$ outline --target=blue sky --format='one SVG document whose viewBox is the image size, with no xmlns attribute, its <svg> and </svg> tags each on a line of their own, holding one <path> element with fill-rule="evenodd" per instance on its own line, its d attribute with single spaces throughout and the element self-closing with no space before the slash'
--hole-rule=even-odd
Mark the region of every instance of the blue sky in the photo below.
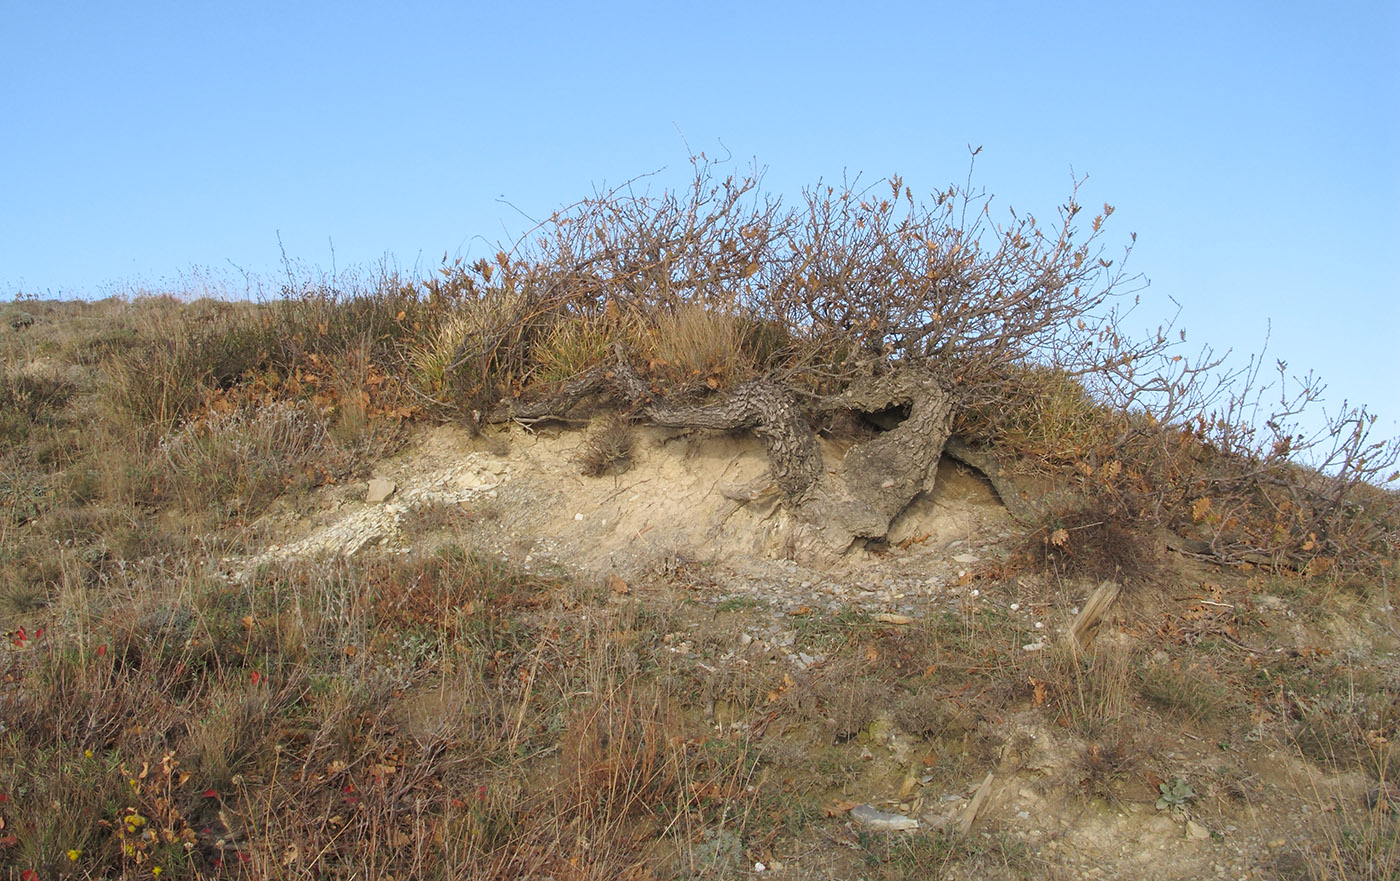
<svg viewBox="0 0 1400 881">
<path fill-rule="evenodd" d="M 1174 297 L 1194 343 L 1257 351 L 1272 323 L 1269 357 L 1286 359 L 1293 374 L 1315 369 L 1329 384 L 1328 404 L 1369 403 L 1387 434 L 1400 434 L 1400 258 L 1400 4 L 1391 2 L 1098 4 L 996 3 L 393 3 L 25 3 L 0 1 L 0 295 L 84 296 L 177 285 L 198 272 L 243 287 L 235 267 L 276 280 L 281 254 L 318 266 L 369 264 L 387 255 L 405 269 L 434 267 L 444 254 L 475 256 L 527 227 L 519 211 L 537 217 L 606 186 L 661 168 L 654 187 L 686 181 L 688 148 L 766 167 L 768 188 L 791 197 L 816 180 L 860 172 L 871 180 L 897 173 L 924 194 L 965 177 L 969 145 L 983 146 L 975 179 L 1001 204 L 1047 216 L 1068 193 L 1072 173 L 1089 176 L 1082 201 L 1116 205 L 1110 241 L 1139 235 L 1131 266 L 1151 279 L 1141 323 L 1169 313 Z"/>
</svg>

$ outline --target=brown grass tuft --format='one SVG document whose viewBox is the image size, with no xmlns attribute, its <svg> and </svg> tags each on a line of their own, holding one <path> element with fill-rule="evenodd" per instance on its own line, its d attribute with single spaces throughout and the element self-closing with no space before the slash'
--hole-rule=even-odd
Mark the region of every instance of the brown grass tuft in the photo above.
<svg viewBox="0 0 1400 881">
<path fill-rule="evenodd" d="M 576 455 L 582 474 L 591 477 L 599 477 L 610 472 L 621 473 L 629 470 L 635 442 L 635 433 L 630 420 L 619 414 L 611 414 L 591 429 Z"/>
</svg>

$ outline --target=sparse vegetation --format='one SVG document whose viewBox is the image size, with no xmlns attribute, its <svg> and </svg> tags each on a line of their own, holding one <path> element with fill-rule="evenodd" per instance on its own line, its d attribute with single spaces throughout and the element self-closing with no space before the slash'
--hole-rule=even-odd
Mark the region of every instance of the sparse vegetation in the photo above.
<svg viewBox="0 0 1400 881">
<path fill-rule="evenodd" d="M 1112 304 L 1133 282 L 1100 246 L 1111 208 L 1086 221 L 1071 197 L 1053 229 L 1019 217 L 994 224 L 984 194 L 953 186 L 924 205 L 899 181 L 814 189 L 795 211 L 761 195 L 757 174 L 722 180 L 700 162 L 692 189 L 650 198 L 610 192 L 567 209 L 491 259 L 446 264 L 433 278 L 288 276 L 280 297 L 263 302 L 185 301 L 177 292 L 85 303 L 18 302 L 4 311 L 0 361 L 0 872 L 14 877 L 664 879 L 737 877 L 803 853 L 868 877 L 1041 877 L 1053 857 L 1004 822 L 899 837 L 853 828 L 841 804 L 880 797 L 912 816 L 960 799 L 989 770 L 1067 799 L 1226 812 L 1234 800 L 1263 801 L 1267 786 L 1238 772 L 1229 785 L 1156 756 L 1165 737 L 1207 746 L 1210 756 L 1286 756 L 1333 786 L 1311 806 L 1328 820 L 1275 850 L 1275 873 L 1320 878 L 1394 878 L 1400 696 L 1393 663 L 1394 555 L 1400 504 L 1387 482 L 1398 447 L 1373 438 L 1365 410 L 1344 411 L 1321 436 L 1302 439 L 1288 421 L 1319 394 L 1309 381 L 1271 418 L 1246 408 L 1258 399 L 1257 370 L 1214 389 L 1212 355 L 1179 360 L 1171 333 L 1130 340 Z M 285 560 L 234 573 L 225 561 L 279 542 L 302 510 L 336 503 L 419 428 L 456 420 L 479 432 L 516 418 L 534 430 L 592 422 L 576 461 L 587 476 L 625 474 L 642 424 L 759 432 L 779 488 L 729 494 L 736 508 L 766 497 L 802 529 L 837 511 L 827 550 L 883 537 L 904 504 L 927 488 L 943 445 L 988 477 L 1023 527 L 1008 558 L 965 564 L 954 599 L 899 598 L 918 613 L 878 616 L 861 607 L 786 608 L 747 592 L 704 601 L 678 565 L 598 586 L 481 552 L 472 537 L 510 517 L 497 502 L 425 501 L 404 512 L 400 532 L 416 546 Z M 1070 646 L 1049 626 L 1104 579 L 1130 587 L 1091 645 Z M 810 470 L 818 431 L 847 461 Z M 878 467 L 895 488 L 860 483 Z M 1372 795 L 1336 795 L 1354 778 Z"/>
</svg>

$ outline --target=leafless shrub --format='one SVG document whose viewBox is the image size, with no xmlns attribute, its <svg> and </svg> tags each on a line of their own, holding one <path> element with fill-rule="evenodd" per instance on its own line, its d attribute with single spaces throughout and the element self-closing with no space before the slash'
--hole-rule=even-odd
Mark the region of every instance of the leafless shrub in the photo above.
<svg viewBox="0 0 1400 881">
<path fill-rule="evenodd" d="M 1145 585 L 1159 579 L 1164 571 L 1164 549 L 1139 520 L 1128 513 L 1102 503 L 1096 505 L 1052 513 L 1042 527 L 1028 536 L 1028 551 L 1048 568 L 1065 576 L 1094 581 L 1112 580 L 1129 586 Z"/>
<path fill-rule="evenodd" d="M 1287 426 L 1321 398 L 1321 383 L 1289 380 L 1280 364 L 1280 386 L 1295 389 L 1274 408 L 1263 407 L 1258 358 L 1242 370 L 1224 370 L 1225 357 L 1206 347 L 1189 356 L 1176 315 L 1147 333 L 1130 332 L 1141 284 L 1123 268 L 1132 246 L 1111 255 L 1103 243 L 1112 206 L 1088 214 L 1078 200 L 1079 180 L 1050 223 L 1009 209 L 996 220 L 990 195 L 967 184 L 949 186 L 921 202 L 899 177 L 867 185 L 855 179 L 811 188 L 793 208 L 763 193 L 760 170 L 719 178 L 719 164 L 697 158 L 688 188 L 652 194 L 643 178 L 563 209 L 490 259 L 448 265 L 426 288 L 434 298 L 490 318 L 459 329 L 448 361 L 436 345 L 434 388 L 454 387 L 463 404 L 480 412 L 554 393 L 563 381 L 610 376 L 619 353 L 638 367 L 632 403 L 721 397 L 757 379 L 796 393 L 809 416 L 827 418 L 834 406 L 800 396 L 899 386 L 893 377 L 915 374 L 951 395 L 954 428 L 964 438 L 1029 461 L 1089 496 L 1204 542 L 1204 553 L 1224 561 L 1268 558 L 1298 566 L 1371 565 L 1392 550 L 1400 518 L 1394 495 L 1376 492 L 1400 456 L 1396 442 L 1375 440 L 1371 414 L 1346 407 L 1312 438 Z"/>
</svg>

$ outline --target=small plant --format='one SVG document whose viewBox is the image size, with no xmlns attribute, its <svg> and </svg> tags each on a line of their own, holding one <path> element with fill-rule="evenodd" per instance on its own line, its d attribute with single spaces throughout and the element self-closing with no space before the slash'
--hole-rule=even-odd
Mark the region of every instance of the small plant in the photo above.
<svg viewBox="0 0 1400 881">
<path fill-rule="evenodd" d="M 536 367 L 536 379 L 544 383 L 562 383 L 575 378 L 607 361 L 611 356 L 614 330 L 601 320 L 584 318 L 579 320 L 563 321 L 556 324 L 533 349 L 531 354 Z"/>
<path fill-rule="evenodd" d="M 1163 569 L 1162 553 L 1142 526 L 1142 519 L 1133 512 L 1110 504 L 1096 503 L 1084 507 L 1054 512 L 1047 520 L 1043 528 L 1031 536 L 1030 555 L 1044 564 L 1046 568 L 1061 574 L 1093 580 L 1112 580 L 1128 585 L 1149 583 L 1159 579 Z"/>
<path fill-rule="evenodd" d="M 1137 761 L 1134 749 L 1122 740 L 1103 744 L 1092 743 L 1087 746 L 1081 757 L 1081 764 L 1084 774 L 1079 785 L 1089 794 L 1112 801 L 1117 797 L 1116 791 L 1118 782 L 1124 779 Z"/>
<path fill-rule="evenodd" d="M 1225 685 L 1205 666 L 1196 664 L 1186 665 L 1170 662 L 1148 663 L 1139 672 L 1138 684 L 1141 694 L 1153 703 L 1188 722 L 1207 722 L 1219 716 L 1228 706 L 1230 695 Z"/>
<path fill-rule="evenodd" d="M 1170 781 L 1163 781 L 1158 786 L 1160 795 L 1156 802 L 1156 809 L 1161 810 L 1170 810 L 1174 814 L 1183 814 L 1189 804 L 1197 798 L 1197 794 L 1192 786 L 1180 777 L 1175 777 Z"/>
<path fill-rule="evenodd" d="M 620 473 L 626 471 L 631 466 L 631 456 L 636 442 L 632 426 L 625 417 L 615 414 L 606 419 L 591 431 L 576 456 L 582 472 L 585 476 L 598 477 L 613 471 Z"/>
<path fill-rule="evenodd" d="M 735 612 L 756 609 L 765 607 L 766 603 L 757 598 L 749 596 L 730 596 L 719 602 L 716 607 L 717 612 Z"/>
</svg>

